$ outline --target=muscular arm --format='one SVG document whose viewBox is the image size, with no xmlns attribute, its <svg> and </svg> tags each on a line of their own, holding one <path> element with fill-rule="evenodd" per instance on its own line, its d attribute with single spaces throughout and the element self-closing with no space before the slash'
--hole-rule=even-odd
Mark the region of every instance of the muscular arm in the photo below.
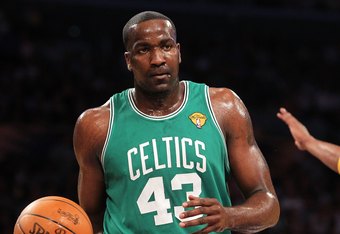
<svg viewBox="0 0 340 234">
<path fill-rule="evenodd" d="M 103 173 L 100 161 L 100 156 L 104 143 L 106 135 L 109 116 L 109 112 L 107 107 L 103 106 L 98 108 L 87 110 L 79 117 L 75 126 L 73 139 L 74 149 L 79 167 L 78 190 L 79 203 L 89 216 L 93 225 L 94 233 L 100 233 L 103 229 L 103 216 L 105 209 L 105 189 Z"/>
<path fill-rule="evenodd" d="M 240 99 L 234 93 L 228 89 L 216 89 L 210 88 L 210 94 L 214 112 L 225 136 L 228 149 L 231 170 L 240 189 L 245 197 L 245 202 L 237 206 L 227 207 L 222 207 L 220 203 L 214 198 L 203 198 L 189 197 L 189 201 L 183 204 L 184 207 L 200 206 L 200 208 L 193 211 L 187 211 L 182 214 L 182 218 L 202 213 L 208 216 L 191 221 L 180 223 L 184 227 L 202 224 L 208 224 L 200 233 L 207 233 L 213 231 L 221 231 L 228 229 L 244 233 L 249 233 L 258 232 L 262 230 L 275 225 L 278 221 L 280 211 L 279 204 L 271 179 L 269 169 L 263 156 L 255 141 L 251 121 L 247 110 Z"/>
<path fill-rule="evenodd" d="M 312 136 L 304 125 L 299 121 L 289 112 L 284 108 L 280 108 L 280 110 L 277 114 L 277 117 L 287 124 L 297 147 L 301 150 L 305 150 L 318 159 L 324 164 L 331 169 L 336 172 L 340 174 L 339 162 L 340 158 L 340 146 L 327 142 L 317 139 Z"/>
<path fill-rule="evenodd" d="M 225 133 L 228 149 L 229 158 L 232 172 L 238 185 L 246 199 L 243 204 L 225 209 L 228 217 L 228 226 L 233 230 L 243 232 L 257 232 L 276 224 L 279 217 L 279 203 L 272 183 L 268 166 L 257 144 L 253 134 L 253 129 L 250 117 L 246 108 L 241 100 L 231 90 L 212 90 L 211 94 L 212 102 L 215 103 L 213 107 L 219 122 L 222 128 Z"/>
</svg>

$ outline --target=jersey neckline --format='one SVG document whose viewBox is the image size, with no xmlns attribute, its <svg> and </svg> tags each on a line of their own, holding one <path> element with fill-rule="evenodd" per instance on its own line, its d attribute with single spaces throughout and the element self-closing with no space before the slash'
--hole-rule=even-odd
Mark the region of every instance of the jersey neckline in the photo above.
<svg viewBox="0 0 340 234">
<path fill-rule="evenodd" d="M 128 97 L 129 103 L 134 112 L 143 117 L 148 119 L 155 120 L 162 120 L 171 118 L 174 116 L 175 116 L 183 110 L 187 102 L 189 94 L 189 85 L 187 81 L 181 81 L 184 85 L 184 97 L 182 102 L 180 106 L 175 110 L 173 112 L 163 116 L 154 116 L 146 114 L 139 110 L 136 105 L 133 99 L 132 93 L 134 89 L 135 88 L 130 88 L 128 91 Z"/>
</svg>

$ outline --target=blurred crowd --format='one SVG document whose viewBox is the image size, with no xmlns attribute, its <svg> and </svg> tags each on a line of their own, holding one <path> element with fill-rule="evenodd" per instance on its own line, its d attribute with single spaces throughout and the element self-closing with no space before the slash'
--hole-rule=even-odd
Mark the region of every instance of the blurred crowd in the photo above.
<svg viewBox="0 0 340 234">
<path fill-rule="evenodd" d="M 134 1 L 127 1 L 123 4 L 112 4 L 105 5 L 106 1 L 87 1 L 85 5 L 79 1 L 21 0 L 19 5 L 9 1 L 0 3 L 0 199 L 0 233 L 12 233 L 14 224 L 22 209 L 37 198 L 50 195 L 59 195 L 77 201 L 76 189 L 78 170 L 72 147 L 73 128 L 78 115 L 86 109 L 102 104 L 114 93 L 132 86 L 132 78 L 125 65 L 121 32 L 125 22 L 135 13 L 141 10 L 159 10 L 172 18 L 177 26 L 178 40 L 181 44 L 182 58 L 180 78 L 206 83 L 212 86 L 226 86 L 234 90 L 244 101 L 250 112 L 257 141 L 267 160 L 281 204 L 281 216 L 279 225 L 262 233 L 317 234 L 340 234 L 340 177 L 306 153 L 297 150 L 286 126 L 275 117 L 279 107 L 284 106 L 302 120 L 313 134 L 321 139 L 340 144 L 340 86 L 337 80 L 340 74 L 340 18 L 335 14 L 340 12 L 340 2 L 336 0 L 286 0 L 276 1 L 258 0 L 202 1 L 174 1 L 173 7 L 164 7 L 165 2 L 152 9 L 156 1 L 144 1 L 144 8 L 137 8 Z M 237 188 L 232 182 L 231 187 L 234 204 L 242 200 Z"/>
</svg>

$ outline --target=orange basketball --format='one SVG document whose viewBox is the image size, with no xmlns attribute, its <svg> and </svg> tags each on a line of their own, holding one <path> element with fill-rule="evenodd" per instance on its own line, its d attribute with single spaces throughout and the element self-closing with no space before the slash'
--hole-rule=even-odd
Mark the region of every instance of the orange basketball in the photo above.
<svg viewBox="0 0 340 234">
<path fill-rule="evenodd" d="M 89 218 L 83 209 L 76 203 L 66 198 L 57 196 L 46 196 L 48 197 L 43 197 L 34 201 L 24 208 L 17 220 L 14 229 L 14 234 L 38 233 L 45 234 L 49 233 L 67 234 L 93 234 L 92 226 Z"/>
</svg>

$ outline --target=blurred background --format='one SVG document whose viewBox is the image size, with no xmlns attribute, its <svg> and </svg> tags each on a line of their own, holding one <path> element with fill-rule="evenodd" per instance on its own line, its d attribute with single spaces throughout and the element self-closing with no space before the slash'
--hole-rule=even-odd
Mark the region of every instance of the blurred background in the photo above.
<svg viewBox="0 0 340 234">
<path fill-rule="evenodd" d="M 262 233 L 290 233 L 340 234 L 340 177 L 308 154 L 297 150 L 287 128 L 276 116 L 279 107 L 284 106 L 298 117 L 309 129 L 312 134 L 321 139 L 340 144 L 340 37 L 340 0 L 334 0 L 176 0 L 172 1 L 140 0 L 5 0 L 0 3 L 0 232 L 11 234 L 14 224 L 22 209 L 34 200 L 43 196 L 58 195 L 77 201 L 76 189 L 78 170 L 72 147 L 72 134 L 77 117 L 86 109 L 103 104 L 112 94 L 132 86 L 132 77 L 125 67 L 121 31 L 126 21 L 137 12 L 144 10 L 156 10 L 168 15 L 176 24 L 182 55 L 180 78 L 206 83 L 212 86 L 230 86 L 243 100 L 251 115 L 257 141 L 268 162 L 281 204 L 281 217 L 277 226 Z M 234 203 L 242 201 L 235 185 L 231 184 Z"/>
</svg>

